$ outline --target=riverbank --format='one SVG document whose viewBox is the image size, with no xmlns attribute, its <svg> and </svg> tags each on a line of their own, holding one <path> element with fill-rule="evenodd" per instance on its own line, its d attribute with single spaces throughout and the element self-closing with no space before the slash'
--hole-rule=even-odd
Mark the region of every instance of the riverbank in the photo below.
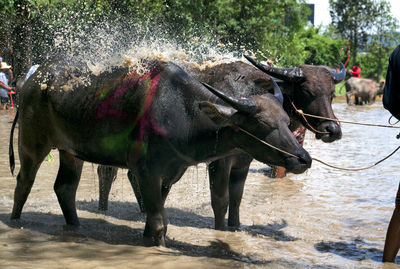
<svg viewBox="0 0 400 269">
<path fill-rule="evenodd" d="M 346 102 L 346 96 L 344 95 L 340 96 L 335 96 L 333 99 L 333 103 L 339 103 Z M 376 102 L 381 102 L 382 100 L 382 94 L 381 96 L 377 96 L 376 98 Z"/>
</svg>

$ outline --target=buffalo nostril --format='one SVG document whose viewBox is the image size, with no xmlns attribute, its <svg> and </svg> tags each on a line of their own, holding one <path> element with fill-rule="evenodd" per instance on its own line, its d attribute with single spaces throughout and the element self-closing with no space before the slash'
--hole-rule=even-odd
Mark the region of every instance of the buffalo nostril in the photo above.
<svg viewBox="0 0 400 269">
<path fill-rule="evenodd" d="M 306 165 L 308 168 L 311 167 L 312 159 L 310 158 L 300 158 L 300 160 L 299 160 L 302 165 Z"/>
<path fill-rule="evenodd" d="M 303 165 L 306 165 L 307 167 L 311 167 L 312 159 L 310 155 L 306 152 L 304 153 L 302 153 L 298 155 L 299 159 L 299 163 Z"/>
<path fill-rule="evenodd" d="M 335 128 L 333 126 L 329 125 L 325 127 L 325 131 L 331 134 L 333 134 L 335 132 Z"/>
<path fill-rule="evenodd" d="M 330 124 L 325 127 L 325 131 L 329 133 L 330 136 L 341 136 L 341 129 L 339 125 L 335 124 Z"/>
</svg>

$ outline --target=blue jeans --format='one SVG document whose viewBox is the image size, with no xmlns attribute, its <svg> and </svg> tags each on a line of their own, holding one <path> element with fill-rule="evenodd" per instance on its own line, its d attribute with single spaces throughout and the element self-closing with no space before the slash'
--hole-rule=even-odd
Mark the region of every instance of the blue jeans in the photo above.
<svg viewBox="0 0 400 269">
<path fill-rule="evenodd" d="M 1 88 L 0 91 L 0 96 L 1 102 L 2 104 L 7 103 L 10 99 L 8 93 L 8 91 L 4 89 Z"/>
</svg>

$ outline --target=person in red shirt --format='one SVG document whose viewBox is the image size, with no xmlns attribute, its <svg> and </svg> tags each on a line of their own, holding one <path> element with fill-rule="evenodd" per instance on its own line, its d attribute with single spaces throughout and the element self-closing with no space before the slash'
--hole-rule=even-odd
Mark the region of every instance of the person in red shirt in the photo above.
<svg viewBox="0 0 400 269">
<path fill-rule="evenodd" d="M 355 77 L 360 78 L 361 70 L 361 69 L 358 62 L 356 62 L 350 71 L 351 72 L 353 77 Z"/>
</svg>

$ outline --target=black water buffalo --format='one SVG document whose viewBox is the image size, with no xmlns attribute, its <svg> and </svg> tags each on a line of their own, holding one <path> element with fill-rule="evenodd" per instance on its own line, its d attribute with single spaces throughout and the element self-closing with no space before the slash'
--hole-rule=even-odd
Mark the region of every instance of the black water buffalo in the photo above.
<svg viewBox="0 0 400 269">
<path fill-rule="evenodd" d="M 384 82 L 378 83 L 373 80 L 353 77 L 346 81 L 345 85 L 346 89 L 346 96 L 347 104 L 351 106 L 351 97 L 354 96 L 354 101 L 355 105 L 371 104 L 375 103 L 376 97 L 378 95 L 382 95 L 384 87 Z"/>
<path fill-rule="evenodd" d="M 312 118 L 307 118 L 308 124 L 299 114 L 295 112 L 292 103 L 298 108 L 307 113 L 331 118 L 335 118 L 331 105 L 332 98 L 334 93 L 334 84 L 340 82 L 345 78 L 346 70 L 342 64 L 339 72 L 325 66 L 319 66 L 303 65 L 299 68 L 290 68 L 286 69 L 269 67 L 255 61 L 251 58 L 245 57 L 261 70 L 241 61 L 218 65 L 206 69 L 202 71 L 188 67 L 187 69 L 191 75 L 200 81 L 204 81 L 232 95 L 247 97 L 256 94 L 262 94 L 269 91 L 272 87 L 270 80 L 271 76 L 281 79 L 279 83 L 284 95 L 284 107 L 291 119 L 290 130 L 294 130 L 302 124 L 315 133 L 317 138 L 325 142 L 331 142 L 341 138 L 341 129 L 337 122 Z M 240 223 L 239 216 L 239 208 L 250 164 L 253 158 L 246 154 L 236 154 L 210 163 L 208 167 L 209 171 L 212 206 L 215 214 L 215 229 L 225 229 L 225 216 L 229 207 L 228 226 L 238 227 Z M 117 168 L 98 166 L 99 180 L 99 210 L 106 210 L 108 205 L 108 195 L 113 181 L 117 174 Z M 128 177 L 134 190 L 139 205 L 143 213 L 144 208 L 137 182 L 134 179 L 132 173 L 128 172 Z"/>
<path fill-rule="evenodd" d="M 125 68 L 112 68 L 99 74 L 92 74 L 86 63 L 75 58 L 58 56 L 48 59 L 27 81 L 20 92 L 20 105 L 11 129 L 10 144 L 10 168 L 14 171 L 14 157 L 12 143 L 15 124 L 19 124 L 18 141 L 20 165 L 14 196 L 14 204 L 10 219 L 19 219 L 25 202 L 31 190 L 38 168 L 53 147 L 59 150 L 60 165 L 54 188 L 67 225 L 79 225 L 75 204 L 75 197 L 84 161 L 130 169 L 138 181 L 147 215 L 144 236 L 155 245 L 164 245 L 168 221 L 164 208 L 164 204 L 172 184 L 178 181 L 187 168 L 200 162 L 210 161 L 241 153 L 245 153 L 264 163 L 283 166 L 296 173 L 302 173 L 311 166 L 311 158 L 293 137 L 288 127 L 290 118 L 282 108 L 280 89 L 275 87 L 275 94 L 254 95 L 241 99 L 219 91 L 207 85 L 203 85 L 172 62 L 150 61 L 147 65 L 148 73 L 140 75 Z M 277 150 L 265 145 L 262 140 L 285 151 Z"/>
</svg>

